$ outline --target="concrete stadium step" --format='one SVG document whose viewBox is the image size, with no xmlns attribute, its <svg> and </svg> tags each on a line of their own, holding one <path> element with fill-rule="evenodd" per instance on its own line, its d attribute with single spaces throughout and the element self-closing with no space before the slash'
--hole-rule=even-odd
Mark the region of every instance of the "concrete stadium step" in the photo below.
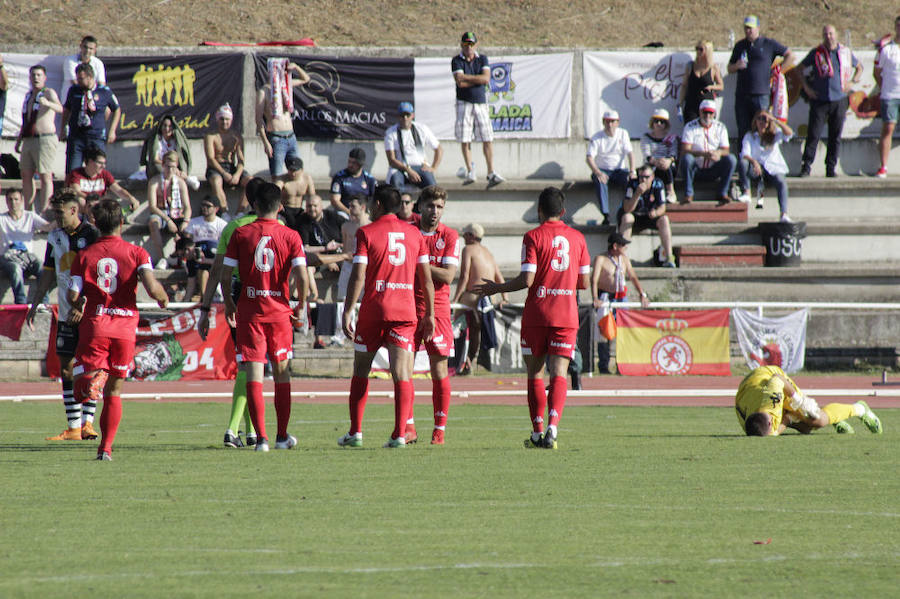
<svg viewBox="0 0 900 599">
<path fill-rule="evenodd" d="M 748 203 L 734 202 L 722 205 L 714 201 L 694 201 L 689 204 L 668 204 L 666 210 L 670 223 L 721 223 L 725 222 L 744 223 L 748 221 Z"/>
<path fill-rule="evenodd" d="M 758 245 L 723 245 L 719 246 L 709 245 L 675 246 L 673 250 L 679 267 L 698 266 L 725 266 L 729 267 L 756 266 L 763 266 L 766 253 L 766 247 Z"/>
</svg>

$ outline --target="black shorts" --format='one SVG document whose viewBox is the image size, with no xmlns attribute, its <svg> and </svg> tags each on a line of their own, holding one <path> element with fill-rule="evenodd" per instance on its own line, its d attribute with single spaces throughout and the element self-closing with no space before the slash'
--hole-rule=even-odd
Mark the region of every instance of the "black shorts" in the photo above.
<svg viewBox="0 0 900 599">
<path fill-rule="evenodd" d="M 633 215 L 635 220 L 631 232 L 635 234 L 648 229 L 658 230 L 658 219 L 661 217 L 652 218 L 647 215 Z M 621 224 L 621 220 L 624 215 L 624 211 L 620 208 L 617 214 L 617 224 Z"/>
<path fill-rule="evenodd" d="M 58 356 L 74 357 L 78 343 L 79 337 L 79 331 L 78 326 L 72 326 L 62 321 L 57 323 L 56 350 Z"/>
<path fill-rule="evenodd" d="M 234 174 L 237 170 L 237 165 L 229 163 L 219 163 L 223 170 L 230 174 Z M 223 175 L 213 168 L 208 167 L 205 174 L 207 181 L 209 181 L 211 177 L 220 177 Z"/>
<path fill-rule="evenodd" d="M 285 225 L 294 230 L 299 232 L 299 220 L 304 211 L 303 207 L 283 207 L 281 215 L 284 221 Z"/>
</svg>

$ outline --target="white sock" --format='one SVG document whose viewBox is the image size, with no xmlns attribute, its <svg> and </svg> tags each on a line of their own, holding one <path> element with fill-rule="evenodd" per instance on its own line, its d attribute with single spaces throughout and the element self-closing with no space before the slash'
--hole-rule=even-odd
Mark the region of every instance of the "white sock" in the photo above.
<svg viewBox="0 0 900 599">
<path fill-rule="evenodd" d="M 553 437 L 557 437 L 557 426 L 555 425 L 548 425 L 548 432 L 551 432 Z"/>
<path fill-rule="evenodd" d="M 865 413 L 866 411 L 864 407 L 858 402 L 857 402 L 853 404 L 853 408 L 854 416 L 858 417 L 862 417 Z"/>
</svg>

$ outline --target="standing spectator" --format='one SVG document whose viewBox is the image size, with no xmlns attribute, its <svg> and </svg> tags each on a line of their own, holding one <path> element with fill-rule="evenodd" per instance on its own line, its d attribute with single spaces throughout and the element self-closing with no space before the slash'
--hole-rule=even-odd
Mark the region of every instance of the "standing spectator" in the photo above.
<svg viewBox="0 0 900 599">
<path fill-rule="evenodd" d="M 297 230 L 301 237 L 307 255 L 328 253 L 335 254 L 342 252 L 341 243 L 341 227 L 345 221 L 337 212 L 322 209 L 322 198 L 316 194 L 307 198 L 305 211 L 297 220 Z M 310 301 L 316 301 L 321 300 L 314 278 L 315 267 L 307 265 L 310 290 Z M 340 267 L 337 263 L 327 264 L 327 269 L 333 272 L 339 271 Z"/>
<path fill-rule="evenodd" d="M 558 188 L 547 187 L 541 193 L 537 204 L 540 226 L 524 234 L 521 271 L 517 277 L 503 284 L 487 280 L 473 288 L 479 295 L 491 295 L 498 292 L 510 292 L 528 288 L 528 292 L 522 317 L 521 344 L 527 371 L 528 386 L 527 391 L 532 433 L 525 441 L 525 447 L 557 448 L 558 425 L 566 403 L 568 366 L 574 354 L 579 323 L 576 290 L 589 288 L 590 260 L 584 236 L 563 223 L 565 196 Z M 543 377 L 546 361 L 550 376 L 549 401 L 545 391 Z M 544 433 L 544 410 L 548 407 L 548 427 Z"/>
<path fill-rule="evenodd" d="M 36 277 L 40 274 L 41 260 L 33 254 L 33 245 L 34 233 L 38 231 L 46 231 L 51 228 L 51 224 L 33 211 L 25 210 L 23 195 L 18 189 L 8 189 L 5 194 L 8 212 L 0 215 L 0 269 L 5 275 L 13 292 L 14 304 L 27 305 L 27 294 L 24 281 L 26 277 Z M 47 303 L 46 294 L 39 303 Z"/>
<path fill-rule="evenodd" d="M 186 180 L 191 189 L 198 190 L 200 183 L 197 177 L 190 175 L 192 160 L 187 138 L 172 114 L 165 114 L 160 120 L 156 128 L 144 141 L 141 150 L 140 164 L 146 166 L 146 179 L 150 180 L 162 171 L 163 158 L 167 152 L 173 151 L 177 152 L 179 159 L 178 175 Z"/>
<path fill-rule="evenodd" d="M 216 250 L 221 234 L 227 223 L 216 214 L 216 203 L 211 197 L 205 196 L 200 204 L 201 215 L 190 219 L 183 232 L 184 238 L 192 240 L 196 253 L 187 257 L 186 265 L 188 280 L 183 301 L 191 301 L 196 289 L 202 297 L 208 283 L 210 269 L 216 256 Z"/>
<path fill-rule="evenodd" d="M 293 110 L 293 88 L 308 83 L 311 78 L 301 67 L 285 58 L 269 58 L 267 62 L 268 82 L 257 91 L 256 110 L 256 131 L 262 142 L 264 150 L 269 162 L 270 177 L 274 183 L 284 179 L 286 160 L 290 158 L 300 158 L 292 121 Z M 291 72 L 296 73 L 297 79 L 291 77 Z"/>
<path fill-rule="evenodd" d="M 679 105 L 682 111 L 681 116 L 685 124 L 699 117 L 699 105 L 705 99 L 715 100 L 718 92 L 724 90 L 724 83 L 718 66 L 714 61 L 714 48 L 712 42 L 702 39 L 695 48 L 697 58 L 687 64 L 682 84 L 679 91 Z"/>
<path fill-rule="evenodd" d="M 363 195 L 369 202 L 373 198 L 376 186 L 375 178 L 364 168 L 366 157 L 364 149 L 356 147 L 350 151 L 346 168 L 341 170 L 332 177 L 330 202 L 334 209 L 344 213 L 349 213 L 346 203 L 352 195 Z"/>
<path fill-rule="evenodd" d="M 63 401 L 68 427 L 60 434 L 45 439 L 51 441 L 92 440 L 98 437 L 93 425 L 97 402 L 92 399 L 76 403 L 73 392 L 73 376 L 74 358 L 78 342 L 78 327 L 70 325 L 67 321 L 70 309 L 67 292 L 71 278 L 71 266 L 78 252 L 95 242 L 99 236 L 98 230 L 81 216 L 79 197 L 69 189 L 62 189 L 51 198 L 51 206 L 59 227 L 52 230 L 48 236 L 42 272 L 34 296 L 39 297 L 46 294 L 55 284 L 58 290 L 58 318 L 55 343 L 56 352 L 60 362 L 60 375 Z M 25 318 L 31 328 L 40 305 L 34 302 Z"/>
<path fill-rule="evenodd" d="M 810 176 L 812 162 L 814 161 L 822 129 L 827 121 L 828 129 L 826 163 L 826 177 L 836 177 L 836 167 L 839 155 L 843 127 L 849 104 L 848 94 L 851 83 L 858 83 L 864 66 L 847 46 L 838 43 L 836 28 L 832 25 L 826 25 L 823 29 L 823 43 L 810 51 L 801 62 L 802 67 L 811 67 L 810 77 L 802 79 L 803 88 L 809 99 L 809 115 L 806 141 L 803 154 L 800 177 Z"/>
<path fill-rule="evenodd" d="M 298 157 L 290 157 L 285 159 L 288 174 L 286 180 L 275 182 L 281 187 L 282 211 L 281 215 L 286 225 L 296 230 L 298 226 L 297 219 L 303 214 L 305 198 L 316 193 L 315 186 L 311 176 L 303 170 L 303 161 Z"/>
<path fill-rule="evenodd" d="M 108 190 L 121 199 L 129 202 L 131 212 L 135 211 L 140 205 L 137 199 L 117 182 L 112 174 L 105 168 L 107 164 L 107 154 L 102 150 L 93 146 L 85 154 L 85 166 L 79 166 L 67 174 L 65 181 L 66 187 L 71 187 L 84 203 L 88 195 L 96 195 L 102 199 Z"/>
<path fill-rule="evenodd" d="M 456 111 L 455 134 L 456 140 L 460 142 L 464 165 L 457 174 L 467 184 L 473 183 L 476 179 L 475 165 L 472 159 L 471 146 L 473 140 L 482 142 L 488 173 L 488 186 L 495 186 L 506 180 L 494 170 L 492 141 L 493 131 L 486 100 L 486 88 L 489 84 L 490 76 L 490 66 L 488 57 L 476 51 L 477 39 L 473 32 L 465 32 L 461 39 L 461 52 L 451 60 L 451 68 L 456 86 Z"/>
<path fill-rule="evenodd" d="M 716 103 L 712 100 L 704 100 L 700 106 L 700 117 L 688 123 L 682 132 L 681 147 L 681 164 L 682 174 L 685 181 L 685 196 L 681 203 L 688 204 L 694 200 L 694 179 L 719 180 L 719 185 L 717 196 L 721 204 L 730 202 L 728 194 L 732 176 L 736 166 L 736 158 L 729 153 L 729 141 L 727 129 L 723 123 L 716 119 Z M 747 195 L 747 190 L 742 188 L 742 196 Z M 742 199 L 749 202 L 749 194 Z"/>
<path fill-rule="evenodd" d="M 586 161 L 592 172 L 591 178 L 593 182 L 600 209 L 604 217 L 602 225 L 609 225 L 609 194 L 608 187 L 610 183 L 624 186 L 630 178 L 635 177 L 635 166 L 633 152 L 629 135 L 626 129 L 619 127 L 619 115 L 617 111 L 611 110 L 605 112 L 603 116 L 603 129 L 592 136 L 588 146 Z M 628 170 L 622 167 L 627 159 Z"/>
<path fill-rule="evenodd" d="M 384 140 L 386 155 L 389 165 L 387 183 L 401 190 L 408 183 L 423 189 L 436 184 L 434 173 L 441 160 L 443 151 L 437 138 L 428 126 L 414 122 L 415 114 L 413 103 L 403 102 L 398 106 L 399 116 L 398 123 L 387 129 Z M 433 151 L 433 158 L 430 165 L 425 154 L 425 146 Z"/>
<path fill-rule="evenodd" d="M 7 92 L 9 88 L 9 78 L 3 62 L 2 54 L 0 54 L 0 132 L 2 132 L 3 118 L 5 110 L 7 96 Z"/>
<path fill-rule="evenodd" d="M 76 68 L 76 77 L 78 85 L 71 87 L 65 100 L 62 118 L 63 130 L 60 136 L 60 141 L 68 140 L 66 151 L 66 174 L 82 165 L 85 152 L 91 145 L 105 151 L 106 143 L 114 143 L 121 112 L 116 96 L 107 86 L 96 83 L 92 67 L 86 64 L 79 64 Z M 111 112 L 108 131 L 106 115 L 107 107 Z"/>
<path fill-rule="evenodd" d="M 82 38 L 79 48 L 79 52 L 66 58 L 63 63 L 63 67 L 61 93 L 62 98 L 66 98 L 69 87 L 77 84 L 76 68 L 81 64 L 85 64 L 91 66 L 97 83 L 101 85 L 106 85 L 106 80 L 105 65 L 96 55 L 98 44 L 94 36 L 88 35 Z"/>
<path fill-rule="evenodd" d="M 743 20 L 745 38 L 735 43 L 727 68 L 729 74 L 737 73 L 737 81 L 735 93 L 735 114 L 738 130 L 738 139 L 742 139 L 750 128 L 752 116 L 760 110 L 768 110 L 770 102 L 770 87 L 771 67 L 776 57 L 783 56 L 783 67 L 787 68 L 792 63 L 793 55 L 789 49 L 774 39 L 761 36 L 759 32 L 759 18 L 752 14 Z"/>
<path fill-rule="evenodd" d="M 96 222 L 101 236 L 95 243 L 78 253 L 72 266 L 68 298 L 71 305 L 68 324 L 80 326 L 74 373 L 78 378 L 74 387 L 75 401 L 98 400 L 102 389 L 103 407 L 100 418 L 101 442 L 97 452 L 97 460 L 111 461 L 112 446 L 122 417 L 121 393 L 124 380 L 129 374 L 133 360 L 138 314 L 136 303 L 136 287 L 139 279 L 148 293 L 162 309 L 168 305 L 168 298 L 162 286 L 154 277 L 149 256 L 145 250 L 124 241 L 120 236 L 124 220 L 120 205 L 112 200 L 102 200 L 94 209 Z"/>
<path fill-rule="evenodd" d="M 237 212 L 242 212 L 247 206 L 246 185 L 250 178 L 244 169 L 244 143 L 241 134 L 231 129 L 233 118 L 233 111 L 228 103 L 219 107 L 216 114 L 217 131 L 204 135 L 204 148 L 207 161 L 206 178 L 218 201 L 218 209 L 220 213 L 228 211 L 227 198 L 225 192 L 225 186 L 242 188 L 242 195 Z"/>
<path fill-rule="evenodd" d="M 185 181 L 176 174 L 178 169 L 178 153 L 172 150 L 165 155 L 162 172 L 149 181 L 147 194 L 150 213 L 148 223 L 152 250 L 156 256 L 154 264 L 157 269 L 167 268 L 163 246 L 161 230 L 178 237 L 189 223 L 191 216 L 191 208 L 188 189 Z"/>
<path fill-rule="evenodd" d="M 342 327 L 346 337 L 354 340 L 355 352 L 349 398 L 350 430 L 338 439 L 338 446 L 360 447 L 363 443 L 361 426 L 368 394 L 368 379 L 375 354 L 380 347 L 386 346 L 394 385 L 395 425 L 390 438 L 384 446 L 390 448 L 405 448 L 406 416 L 414 399 L 414 389 L 411 379 L 413 367 L 413 342 L 417 335 L 425 342 L 430 341 L 435 329 L 434 306 L 434 289 L 430 273 L 428 249 L 422 236 L 414 226 L 399 219 L 396 214 L 399 208 L 400 194 L 394 187 L 379 185 L 371 205 L 373 222 L 357 230 L 353 267 L 342 318 Z M 417 319 L 414 287 L 417 281 L 425 295 L 425 314 Z M 356 304 L 362 294 L 360 311 L 355 323 Z"/>
<path fill-rule="evenodd" d="M 649 124 L 649 129 L 641 139 L 641 149 L 646 163 L 654 167 L 654 176 L 666 186 L 666 201 L 670 203 L 677 203 L 677 198 L 674 187 L 674 182 L 678 151 L 678 137 L 671 130 L 668 110 L 660 108 L 653 111 Z"/>
<path fill-rule="evenodd" d="M 287 432 L 291 411 L 291 389 L 289 365 L 293 346 L 293 324 L 302 324 L 306 303 L 306 258 L 303 245 L 296 232 L 284 226 L 275 219 L 280 207 L 280 191 L 274 184 L 258 193 L 254 206 L 259 217 L 253 222 L 236 229 L 229 240 L 220 281 L 224 290 L 231 282 L 230 268 L 238 268 L 244 291 L 236 304 L 230 293 L 225 294 L 226 319 L 237 326 L 236 352 L 241 358 L 241 369 L 246 374 L 247 400 L 252 421 L 258 436 L 256 451 L 266 452 L 270 449 L 266 432 L 263 380 L 267 355 L 271 357 L 275 382 L 274 402 L 277 418 L 277 432 L 275 449 L 292 449 L 298 440 Z M 290 305 L 292 281 L 299 301 L 293 310 Z"/>
<path fill-rule="evenodd" d="M 882 46 L 881 50 L 876 54 L 876 66 L 874 72 L 875 79 L 880 87 L 881 108 L 880 115 L 883 121 L 879 143 L 881 166 L 875 175 L 881 179 L 887 176 L 887 164 L 891 147 L 891 141 L 900 111 L 900 15 L 895 20 L 895 34 L 893 39 Z"/>
<path fill-rule="evenodd" d="M 754 118 L 752 131 L 747 133 L 742 140 L 742 148 L 738 171 L 742 187 L 749 189 L 751 182 L 757 183 L 761 180 L 776 187 L 780 209 L 780 221 L 785 222 L 792 222 L 787 213 L 788 189 L 785 178 L 788 172 L 788 167 L 780 151 L 780 144 L 791 139 L 793 132 L 788 125 L 775 118 L 768 112 L 760 111 Z M 760 193 L 755 208 L 763 209 L 763 198 Z"/>
<path fill-rule="evenodd" d="M 625 193 L 625 199 L 617 215 L 618 231 L 630 242 L 633 230 L 636 234 L 645 229 L 657 229 L 663 254 L 658 257 L 664 267 L 674 268 L 670 223 L 666 211 L 666 205 L 662 182 L 654 178 L 654 168 L 650 165 L 643 165 L 638 171 L 638 177 L 628 183 Z"/>
<path fill-rule="evenodd" d="M 56 115 L 63 112 L 63 107 L 53 89 L 46 86 L 47 76 L 45 67 L 41 65 L 33 65 L 29 70 L 30 89 L 25 98 L 22 110 L 22 126 L 16 141 L 15 150 L 21 153 L 22 190 L 25 200 L 26 209 L 32 209 L 35 197 L 34 176 L 38 172 L 41 183 L 41 200 L 37 207 L 39 213 L 48 207 L 49 200 L 53 193 L 53 170 L 58 142 L 57 143 Z"/>
</svg>

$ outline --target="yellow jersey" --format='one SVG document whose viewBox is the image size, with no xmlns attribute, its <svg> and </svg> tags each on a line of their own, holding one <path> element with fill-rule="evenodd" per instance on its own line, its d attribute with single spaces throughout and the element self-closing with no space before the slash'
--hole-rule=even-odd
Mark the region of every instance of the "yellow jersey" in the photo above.
<svg viewBox="0 0 900 599">
<path fill-rule="evenodd" d="M 773 422 L 773 434 L 777 434 L 785 411 L 792 412 L 785 404 L 784 382 L 779 376 L 787 380 L 797 389 L 797 387 L 781 368 L 774 366 L 762 366 L 754 370 L 745 377 L 740 384 L 736 394 L 735 405 L 736 414 L 742 429 L 746 432 L 745 425 L 746 419 L 755 412 L 764 412 L 770 414 Z"/>
</svg>

